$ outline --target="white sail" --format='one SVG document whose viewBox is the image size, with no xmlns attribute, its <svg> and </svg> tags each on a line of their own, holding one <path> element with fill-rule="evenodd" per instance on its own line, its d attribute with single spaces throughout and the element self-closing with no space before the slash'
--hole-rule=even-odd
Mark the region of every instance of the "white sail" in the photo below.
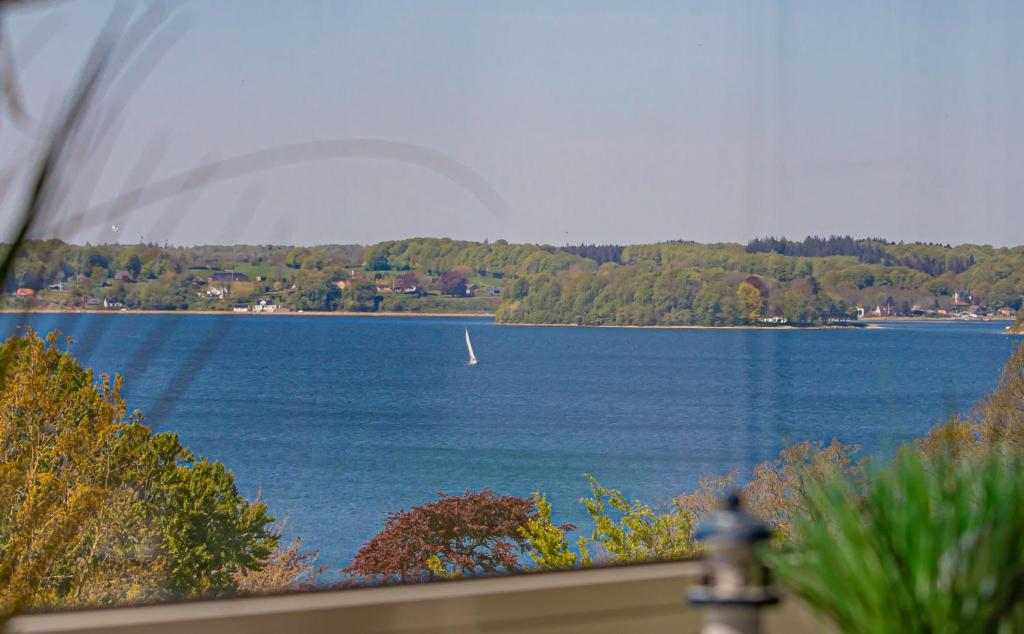
<svg viewBox="0 0 1024 634">
<path fill-rule="evenodd" d="M 468 364 L 473 365 L 478 362 L 474 352 L 468 332 L 468 327 L 465 331 L 465 338 L 468 351 L 469 355 L 469 359 Z"/>
</svg>

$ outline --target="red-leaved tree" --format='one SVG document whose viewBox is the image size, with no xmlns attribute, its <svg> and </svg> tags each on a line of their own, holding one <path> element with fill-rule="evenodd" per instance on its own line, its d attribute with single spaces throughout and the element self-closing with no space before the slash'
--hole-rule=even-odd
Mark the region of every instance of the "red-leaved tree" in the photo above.
<svg viewBox="0 0 1024 634">
<path fill-rule="evenodd" d="M 467 279 L 465 274 L 460 271 L 448 271 L 442 275 L 441 280 L 442 294 L 452 296 L 465 296 L 467 289 Z"/>
<path fill-rule="evenodd" d="M 521 531 L 536 514 L 532 500 L 513 496 L 497 496 L 492 490 L 467 491 L 461 497 L 441 493 L 439 499 L 409 510 L 390 513 L 385 521 L 385 528 L 360 548 L 350 565 L 342 570 L 364 583 L 388 583 L 430 580 L 439 576 L 461 575 L 468 576 L 513 571 L 519 568 L 518 555 L 528 548 Z"/>
</svg>

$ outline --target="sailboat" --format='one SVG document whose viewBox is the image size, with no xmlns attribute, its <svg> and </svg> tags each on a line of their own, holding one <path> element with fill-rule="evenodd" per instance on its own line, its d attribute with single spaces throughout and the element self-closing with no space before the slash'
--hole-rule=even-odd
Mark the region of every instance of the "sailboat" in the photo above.
<svg viewBox="0 0 1024 634">
<path fill-rule="evenodd" d="M 467 328 L 465 331 L 465 338 L 469 356 L 468 365 L 476 365 L 478 361 L 475 355 Z"/>
</svg>

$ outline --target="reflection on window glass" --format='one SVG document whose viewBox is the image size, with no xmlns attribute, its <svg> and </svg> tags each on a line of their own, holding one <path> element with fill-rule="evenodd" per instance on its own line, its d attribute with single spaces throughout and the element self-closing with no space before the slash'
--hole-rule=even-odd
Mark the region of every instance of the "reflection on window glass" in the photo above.
<svg viewBox="0 0 1024 634">
<path fill-rule="evenodd" d="M 1021 55 L 1019 7 L 687 2 L 594 6 L 581 2 L 464 6 L 460 3 L 155 3 L 42 2 L 0 4 L 0 206 L 3 220 L 0 370 L 0 618 L 19 612 L 383 585 L 703 557 L 709 517 L 732 495 L 772 532 L 761 556 L 788 594 L 800 596 L 845 631 L 887 631 L 877 614 L 916 632 L 964 623 L 1024 628 L 1013 587 L 1020 574 L 1024 492 L 1017 474 L 1024 428 L 1024 314 L 1024 228 L 1018 217 L 1022 83 L 1012 61 Z"/>
</svg>

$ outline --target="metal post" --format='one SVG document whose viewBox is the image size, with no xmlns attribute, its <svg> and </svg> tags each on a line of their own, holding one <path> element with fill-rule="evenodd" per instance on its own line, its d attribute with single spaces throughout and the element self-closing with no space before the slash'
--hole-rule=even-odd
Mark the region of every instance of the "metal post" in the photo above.
<svg viewBox="0 0 1024 634">
<path fill-rule="evenodd" d="M 724 508 L 711 514 L 698 528 L 697 539 L 705 543 L 707 548 L 705 583 L 691 590 L 690 603 L 704 607 L 705 618 L 702 634 L 758 634 L 760 630 L 760 610 L 762 606 L 776 603 L 778 599 L 769 584 L 767 571 L 756 557 L 756 546 L 771 537 L 770 529 L 757 518 L 741 510 L 739 496 L 734 493 L 726 498 Z"/>
</svg>

